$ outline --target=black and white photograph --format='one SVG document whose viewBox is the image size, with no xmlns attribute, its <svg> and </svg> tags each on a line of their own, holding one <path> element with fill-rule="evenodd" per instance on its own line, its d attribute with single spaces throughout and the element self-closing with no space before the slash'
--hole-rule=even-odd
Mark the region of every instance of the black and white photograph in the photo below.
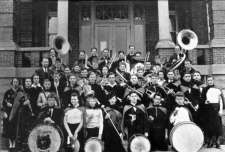
<svg viewBox="0 0 225 152">
<path fill-rule="evenodd" d="M 0 0 L 0 152 L 225 152 L 225 0 Z"/>
</svg>

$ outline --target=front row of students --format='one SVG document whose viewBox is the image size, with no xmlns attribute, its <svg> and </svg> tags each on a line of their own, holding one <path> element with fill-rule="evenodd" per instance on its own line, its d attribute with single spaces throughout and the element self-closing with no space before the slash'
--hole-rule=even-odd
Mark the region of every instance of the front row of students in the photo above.
<svg viewBox="0 0 225 152">
<path fill-rule="evenodd" d="M 178 92 L 175 97 L 175 103 L 174 109 L 169 118 L 167 110 L 162 104 L 162 98 L 160 94 L 155 94 L 153 99 L 153 103 L 146 108 L 141 104 L 139 96 L 136 92 L 131 92 L 128 96 L 129 104 L 124 106 L 124 108 L 122 108 L 120 101 L 117 100 L 116 96 L 112 95 L 109 97 L 107 105 L 104 110 L 99 106 L 96 98 L 92 95 L 86 96 L 86 106 L 81 106 L 80 100 L 78 94 L 72 93 L 70 102 L 70 106 L 64 111 L 65 114 L 63 115 L 61 110 L 54 107 L 57 99 L 56 96 L 51 94 L 47 99 L 48 107 L 39 119 L 40 119 L 46 122 L 54 123 L 63 128 L 65 128 L 64 132 L 65 134 L 66 144 L 70 144 L 70 138 L 79 139 L 81 146 L 82 151 L 84 144 L 86 140 L 92 137 L 96 137 L 99 139 L 104 141 L 106 150 L 108 152 L 113 152 L 117 151 L 121 152 L 125 151 L 122 144 L 121 139 L 117 132 L 122 133 L 129 140 L 133 135 L 138 134 L 142 134 L 149 138 L 150 143 L 151 141 L 152 150 L 168 150 L 168 143 L 166 137 L 168 137 L 167 128 L 171 128 L 167 124 L 175 125 L 181 122 L 188 121 L 192 121 L 190 110 L 190 106 L 186 103 L 184 95 L 182 92 Z M 111 122 L 109 118 L 112 120 Z M 114 145 L 116 142 L 116 146 Z"/>
</svg>

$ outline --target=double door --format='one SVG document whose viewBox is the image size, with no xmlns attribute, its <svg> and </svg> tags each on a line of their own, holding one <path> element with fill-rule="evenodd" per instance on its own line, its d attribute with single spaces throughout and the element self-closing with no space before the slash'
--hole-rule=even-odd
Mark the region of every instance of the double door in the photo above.
<svg viewBox="0 0 225 152">
<path fill-rule="evenodd" d="M 127 23 L 96 23 L 95 26 L 95 45 L 99 51 L 101 51 L 106 48 L 107 48 L 112 51 L 112 54 L 116 53 L 121 50 L 126 51 L 130 43 L 130 25 Z"/>
</svg>

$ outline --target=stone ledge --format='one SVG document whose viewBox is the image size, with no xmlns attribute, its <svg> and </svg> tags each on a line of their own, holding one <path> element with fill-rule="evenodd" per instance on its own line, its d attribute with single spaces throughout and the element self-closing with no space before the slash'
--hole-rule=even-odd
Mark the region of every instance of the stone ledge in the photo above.
<svg viewBox="0 0 225 152">
<path fill-rule="evenodd" d="M 158 49 L 170 48 L 174 48 L 175 46 L 174 42 L 170 40 L 159 40 L 157 43 L 155 48 Z"/>
<path fill-rule="evenodd" d="M 27 68 L 23 68 L 9 67 L 0 67 L 0 78 L 6 78 L 19 77 L 17 78 L 31 77 L 32 75 L 38 67 Z"/>
<path fill-rule="evenodd" d="M 215 75 L 225 75 L 225 64 L 213 64 L 211 65 L 193 65 L 193 66 L 196 70 L 200 71 L 202 75 L 206 75 L 210 74 Z"/>
</svg>

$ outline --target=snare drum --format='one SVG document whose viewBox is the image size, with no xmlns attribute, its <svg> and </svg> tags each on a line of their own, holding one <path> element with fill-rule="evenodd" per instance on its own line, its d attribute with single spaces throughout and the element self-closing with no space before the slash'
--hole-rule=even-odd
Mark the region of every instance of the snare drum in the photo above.
<svg viewBox="0 0 225 152">
<path fill-rule="evenodd" d="M 140 134 L 136 134 L 132 136 L 129 140 L 129 147 L 131 152 L 149 152 L 151 148 L 151 145 L 149 140 L 144 135 Z"/>
<path fill-rule="evenodd" d="M 31 130 L 31 131 L 28 137 L 28 146 L 31 152 L 47 152 L 45 151 L 52 152 L 57 152 L 60 148 L 62 145 L 64 141 L 64 139 L 62 131 L 57 127 L 51 124 L 40 124 Z"/>
<path fill-rule="evenodd" d="M 178 124 L 174 126 L 170 133 L 170 142 L 175 149 L 179 152 L 198 152 L 203 145 L 204 141 L 204 136 L 202 131 L 195 123 L 191 122 L 181 122 L 183 123 L 178 123 Z"/>
<path fill-rule="evenodd" d="M 95 137 L 92 137 L 88 139 L 85 144 L 84 147 L 85 152 L 103 152 L 104 151 L 104 147 L 103 142 L 99 139 Z"/>
</svg>

